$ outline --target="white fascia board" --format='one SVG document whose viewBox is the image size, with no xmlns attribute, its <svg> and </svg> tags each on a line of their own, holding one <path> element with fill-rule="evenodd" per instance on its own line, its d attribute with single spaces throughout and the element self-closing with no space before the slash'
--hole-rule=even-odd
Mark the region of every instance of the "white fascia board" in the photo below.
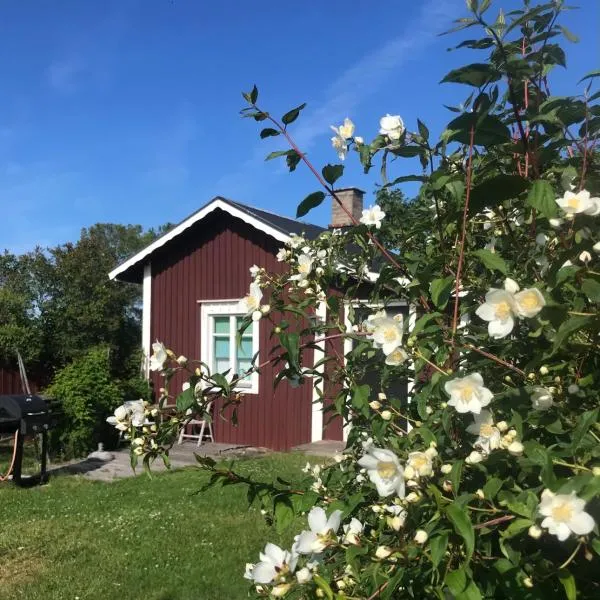
<svg viewBox="0 0 600 600">
<path fill-rule="evenodd" d="M 109 277 L 112 281 L 120 274 L 127 270 L 147 257 L 159 248 L 217 209 L 220 209 L 245 222 L 258 230 L 263 232 L 277 240 L 284 243 L 290 239 L 290 235 L 285 234 L 256 218 L 218 198 L 217 198 L 174 228 L 109 273 Z"/>
</svg>

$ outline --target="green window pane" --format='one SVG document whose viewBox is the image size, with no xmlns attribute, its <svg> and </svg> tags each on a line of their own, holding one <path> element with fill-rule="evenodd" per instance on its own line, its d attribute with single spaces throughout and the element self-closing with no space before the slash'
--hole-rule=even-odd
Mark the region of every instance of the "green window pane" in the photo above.
<svg viewBox="0 0 600 600">
<path fill-rule="evenodd" d="M 213 371 L 221 373 L 227 371 L 230 367 L 229 359 L 222 359 L 216 358 L 215 357 Z"/>
<path fill-rule="evenodd" d="M 230 320 L 228 316 L 222 317 L 214 317 L 214 333 L 221 334 L 229 334 Z"/>
<path fill-rule="evenodd" d="M 214 337 L 214 355 L 216 359 L 229 359 L 230 353 L 230 342 L 229 338 Z"/>
<path fill-rule="evenodd" d="M 252 338 L 242 338 L 239 345 L 237 349 L 238 357 L 241 359 L 247 359 L 247 360 L 251 359 L 253 354 L 252 349 Z"/>
<path fill-rule="evenodd" d="M 241 375 L 250 369 L 252 365 L 251 366 L 251 361 L 247 360 L 238 360 L 237 365 L 236 373 Z M 249 380 L 251 376 L 252 375 L 248 375 L 248 376 L 244 378 Z"/>
</svg>

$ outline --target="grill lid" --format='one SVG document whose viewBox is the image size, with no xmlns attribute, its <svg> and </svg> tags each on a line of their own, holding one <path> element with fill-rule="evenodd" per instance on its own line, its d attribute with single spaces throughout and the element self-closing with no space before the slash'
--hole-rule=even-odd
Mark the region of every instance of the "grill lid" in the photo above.
<svg viewBox="0 0 600 600">
<path fill-rule="evenodd" d="M 17 421 L 21 419 L 27 419 L 27 417 L 38 416 L 48 414 L 48 406 L 46 402 L 42 397 L 35 395 L 0 395 L 0 422 Z"/>
</svg>

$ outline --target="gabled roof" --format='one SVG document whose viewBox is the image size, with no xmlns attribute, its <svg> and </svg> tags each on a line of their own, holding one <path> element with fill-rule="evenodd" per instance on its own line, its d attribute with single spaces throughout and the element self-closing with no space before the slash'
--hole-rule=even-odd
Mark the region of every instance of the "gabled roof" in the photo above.
<svg viewBox="0 0 600 600">
<path fill-rule="evenodd" d="M 245 222 L 258 230 L 283 243 L 289 240 L 292 235 L 304 233 L 308 239 L 314 239 L 324 232 L 325 228 L 284 217 L 218 196 L 182 221 L 171 230 L 125 261 L 109 273 L 109 278 L 132 281 L 127 272 L 139 268 L 151 254 L 169 242 L 216 210 L 219 209 Z"/>
</svg>

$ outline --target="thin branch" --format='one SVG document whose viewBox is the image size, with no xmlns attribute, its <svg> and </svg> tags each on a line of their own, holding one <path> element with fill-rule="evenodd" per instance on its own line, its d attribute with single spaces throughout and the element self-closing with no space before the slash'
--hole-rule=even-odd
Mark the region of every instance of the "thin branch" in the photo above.
<svg viewBox="0 0 600 600">
<path fill-rule="evenodd" d="M 506 515 L 481 523 L 477 524 L 472 527 L 475 529 L 479 529 L 492 526 L 508 521 L 515 519 L 515 515 Z"/>
<path fill-rule="evenodd" d="M 469 154 L 467 167 L 466 186 L 466 191 L 465 202 L 463 212 L 462 230 L 460 244 L 460 250 L 456 276 L 455 297 L 452 330 L 452 340 L 455 337 L 458 323 L 459 295 L 461 280 L 462 268 L 464 260 L 467 220 L 471 190 L 472 168 L 472 160 L 474 141 L 474 126 L 471 126 L 469 148 Z"/>
<path fill-rule="evenodd" d="M 526 373 L 514 365 L 505 361 L 497 356 L 487 352 L 471 344 L 467 344 L 462 347 L 476 352 L 489 359 L 510 369 L 514 371 L 526 379 Z"/>
</svg>

